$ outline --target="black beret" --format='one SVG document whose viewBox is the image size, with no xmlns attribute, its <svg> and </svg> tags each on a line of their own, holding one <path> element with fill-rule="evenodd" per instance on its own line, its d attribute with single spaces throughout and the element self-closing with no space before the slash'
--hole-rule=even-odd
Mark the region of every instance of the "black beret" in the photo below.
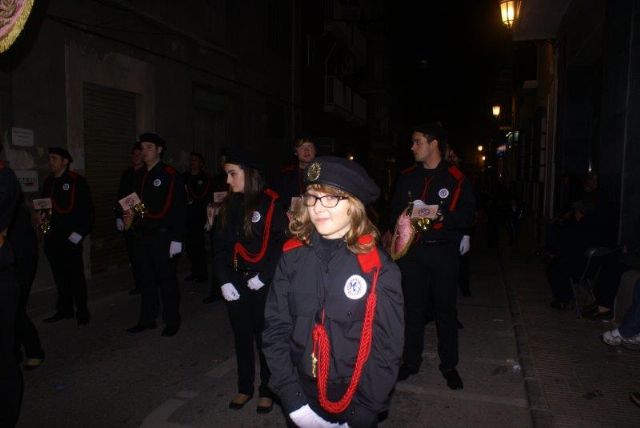
<svg viewBox="0 0 640 428">
<path fill-rule="evenodd" d="M 239 165 L 243 167 L 250 168 L 260 171 L 262 168 L 262 164 L 256 156 L 249 152 L 243 149 L 239 148 L 229 148 L 226 153 L 225 163 L 235 164 Z"/>
<path fill-rule="evenodd" d="M 52 147 L 48 148 L 48 153 L 51 154 L 55 154 L 60 156 L 65 159 L 67 159 L 70 163 L 73 162 L 73 159 L 69 152 L 65 149 L 60 147 Z"/>
<path fill-rule="evenodd" d="M 433 138 L 444 143 L 448 139 L 448 134 L 440 122 L 432 122 L 430 123 L 426 123 L 415 126 L 413 129 L 414 132 L 420 132 Z"/>
<path fill-rule="evenodd" d="M 141 142 L 146 142 L 155 144 L 158 147 L 162 147 L 164 151 L 165 150 L 167 149 L 166 141 L 161 137 L 158 135 L 154 133 L 144 133 L 139 135 L 138 142 L 143 143 Z"/>
<path fill-rule="evenodd" d="M 376 200 L 380 193 L 380 189 L 360 164 L 343 158 L 331 156 L 322 156 L 315 159 L 305 170 L 304 177 L 306 186 L 313 184 L 322 184 L 332 186 L 344 191 L 352 195 L 361 201 L 364 205 L 368 205 Z"/>
</svg>

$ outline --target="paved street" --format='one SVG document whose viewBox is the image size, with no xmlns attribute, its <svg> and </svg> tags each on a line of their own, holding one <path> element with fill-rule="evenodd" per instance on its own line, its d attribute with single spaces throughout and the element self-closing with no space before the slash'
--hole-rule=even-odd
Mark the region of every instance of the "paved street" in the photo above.
<svg viewBox="0 0 640 428">
<path fill-rule="evenodd" d="M 434 327 L 428 327 L 425 362 L 420 373 L 397 385 L 388 417 L 381 427 L 523 427 L 536 426 L 580 427 L 589 426 L 637 426 L 640 410 L 628 401 L 627 395 L 637 378 L 639 355 L 605 348 L 598 340 L 598 334 L 608 327 L 576 319 L 569 313 L 556 313 L 547 308 L 548 297 L 540 265 L 529 250 L 502 249 L 505 276 L 495 250 L 484 248 L 476 241 L 472 262 L 472 297 L 459 297 L 459 318 L 465 328 L 460 331 L 461 362 L 459 368 L 465 383 L 464 391 L 449 391 L 438 371 Z M 183 327 L 175 338 L 160 338 L 160 328 L 133 337 L 123 331 L 137 320 L 138 297 L 126 294 L 131 282 L 125 272 L 113 272 L 94 278 L 89 286 L 92 290 L 91 307 L 93 318 L 89 326 L 78 328 L 72 319 L 51 325 L 40 322 L 51 306 L 52 291 L 40 291 L 33 296 L 31 312 L 39 329 L 47 354 L 45 364 L 37 370 L 26 374 L 26 393 L 19 427 L 50 427 L 220 427 L 284 426 L 284 419 L 279 408 L 265 417 L 255 414 L 255 400 L 240 411 L 227 410 L 227 402 L 235 391 L 235 365 L 231 332 L 223 303 L 205 305 L 200 302 L 207 292 L 207 285 L 182 284 Z M 510 305 L 507 289 L 514 298 Z M 567 343 L 567 334 L 575 340 Z"/>
</svg>

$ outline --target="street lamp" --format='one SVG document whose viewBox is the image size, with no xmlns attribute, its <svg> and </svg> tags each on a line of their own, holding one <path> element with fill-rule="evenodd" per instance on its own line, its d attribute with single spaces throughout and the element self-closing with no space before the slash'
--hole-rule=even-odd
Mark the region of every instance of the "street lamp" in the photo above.
<svg viewBox="0 0 640 428">
<path fill-rule="evenodd" d="M 482 161 L 486 161 L 486 156 L 483 156 L 481 157 Z"/>
<path fill-rule="evenodd" d="M 483 151 L 483 147 L 482 145 L 478 145 L 477 148 L 478 151 L 481 152 Z"/>
<path fill-rule="evenodd" d="M 498 118 L 500 115 L 501 109 L 500 105 L 496 105 L 492 106 L 492 113 L 495 118 Z"/>
<path fill-rule="evenodd" d="M 517 20 L 519 16 L 520 6 L 520 0 L 500 0 L 500 6 L 502 21 L 508 28 L 512 28 L 513 24 Z"/>
</svg>

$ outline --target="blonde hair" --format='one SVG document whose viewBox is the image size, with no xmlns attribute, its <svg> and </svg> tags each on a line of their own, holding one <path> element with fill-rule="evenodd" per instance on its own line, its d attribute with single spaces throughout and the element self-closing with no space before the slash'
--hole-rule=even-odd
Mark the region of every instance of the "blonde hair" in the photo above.
<svg viewBox="0 0 640 428">
<path fill-rule="evenodd" d="M 343 238 L 348 248 L 352 253 L 359 254 L 368 252 L 378 242 L 380 234 L 376 227 L 367 216 L 365 207 L 360 200 L 350 194 L 332 186 L 321 184 L 312 184 L 307 187 L 307 190 L 313 190 L 327 194 L 346 197 L 349 204 L 349 215 L 351 222 L 350 228 Z M 289 230 L 293 236 L 302 242 L 306 245 L 310 245 L 311 235 L 315 231 L 315 227 L 311 221 L 307 207 L 301 202 L 293 213 L 293 219 L 289 225 Z M 358 239 L 367 234 L 372 235 L 374 239 L 367 244 L 361 244 Z"/>
</svg>

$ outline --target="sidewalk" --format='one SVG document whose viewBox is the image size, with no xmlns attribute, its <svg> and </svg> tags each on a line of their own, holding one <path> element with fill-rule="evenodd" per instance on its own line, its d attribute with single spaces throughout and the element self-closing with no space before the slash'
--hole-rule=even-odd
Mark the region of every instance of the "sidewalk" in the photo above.
<svg viewBox="0 0 640 428">
<path fill-rule="evenodd" d="M 550 307 L 550 292 L 544 273 L 545 266 L 534 255 L 535 247 L 522 242 L 520 246 L 501 250 L 501 261 L 504 268 L 525 379 L 535 425 L 541 427 L 640 427 L 640 409 L 628 399 L 630 391 L 640 390 L 640 353 L 620 348 L 612 348 L 602 344 L 599 337 L 602 332 L 614 328 L 613 323 L 578 319 L 574 311 L 558 311 Z"/>
</svg>

